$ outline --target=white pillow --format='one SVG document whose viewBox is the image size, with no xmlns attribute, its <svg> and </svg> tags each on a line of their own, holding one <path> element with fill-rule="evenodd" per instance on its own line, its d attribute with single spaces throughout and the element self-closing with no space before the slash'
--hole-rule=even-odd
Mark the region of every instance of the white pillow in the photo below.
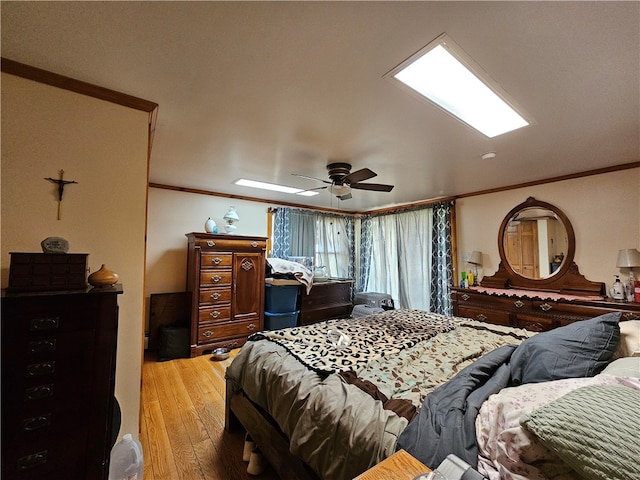
<svg viewBox="0 0 640 480">
<path fill-rule="evenodd" d="M 623 377 L 631 377 L 640 378 L 640 356 L 638 357 L 625 357 L 615 360 L 608 365 L 601 373 Z"/>
<path fill-rule="evenodd" d="M 640 320 L 619 321 L 620 331 L 620 342 L 616 352 L 614 352 L 613 358 L 628 357 L 640 357 Z"/>
</svg>

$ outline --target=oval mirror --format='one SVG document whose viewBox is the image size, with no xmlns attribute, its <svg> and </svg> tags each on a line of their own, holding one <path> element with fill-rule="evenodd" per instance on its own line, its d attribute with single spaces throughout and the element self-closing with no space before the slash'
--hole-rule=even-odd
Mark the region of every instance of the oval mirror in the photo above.
<svg viewBox="0 0 640 480">
<path fill-rule="evenodd" d="M 506 262 L 515 273 L 530 279 L 545 279 L 559 272 L 567 256 L 569 249 L 569 239 L 566 225 L 556 212 L 550 209 L 536 206 L 521 208 L 507 220 L 502 233 L 502 244 Z"/>
<path fill-rule="evenodd" d="M 572 263 L 575 250 L 575 236 L 570 222 L 563 212 L 551 204 L 529 197 L 526 201 L 512 209 L 506 216 L 501 225 L 499 236 L 499 250 L 501 259 L 507 269 L 511 274 L 523 277 L 530 280 L 544 280 L 561 274 Z"/>
<path fill-rule="evenodd" d="M 481 287 L 498 288 L 510 288 L 567 293 L 574 295 L 604 295 L 604 283 L 590 281 L 580 274 L 577 266 L 574 261 L 575 247 L 575 235 L 571 224 L 565 214 L 555 206 L 529 197 L 526 201 L 515 207 L 504 218 L 498 233 L 498 246 L 500 258 L 500 264 L 494 275 L 484 277 L 480 283 Z"/>
</svg>

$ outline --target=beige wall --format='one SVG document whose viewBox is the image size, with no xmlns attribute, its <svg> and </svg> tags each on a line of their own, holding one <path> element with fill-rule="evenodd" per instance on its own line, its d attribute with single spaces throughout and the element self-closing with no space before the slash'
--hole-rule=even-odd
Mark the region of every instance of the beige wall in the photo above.
<svg viewBox="0 0 640 480">
<path fill-rule="evenodd" d="M 224 232 L 222 218 L 230 206 L 235 206 L 239 217 L 236 234 L 242 235 L 267 236 L 267 204 L 206 195 L 154 188 L 150 188 L 147 233 L 147 256 L 145 297 L 148 305 L 150 294 L 161 293 L 180 292 L 186 289 L 187 240 L 185 234 L 191 232 L 204 232 L 204 223 L 210 216 L 216 223 L 221 234 Z"/>
<path fill-rule="evenodd" d="M 592 176 L 461 199 L 457 201 L 458 268 L 469 270 L 469 265 L 463 261 L 463 255 L 474 250 L 483 251 L 483 267 L 479 272 L 480 276 L 494 274 L 499 265 L 498 242 L 498 231 L 503 219 L 512 208 L 523 202 L 530 196 L 556 206 L 566 214 L 574 230 L 576 238 L 575 260 L 581 273 L 589 280 L 605 282 L 608 290 L 616 274 L 621 274 L 621 278 L 626 278 L 629 270 L 616 268 L 617 251 L 624 248 L 640 248 L 640 168 Z"/>
<path fill-rule="evenodd" d="M 148 113 L 142 112 L 3 73 L 2 77 L 1 250 L 2 288 L 8 286 L 9 252 L 41 252 L 40 242 L 48 236 L 60 236 L 69 240 L 71 253 L 88 253 L 89 270 L 96 271 L 103 263 L 119 274 L 125 293 L 118 298 L 120 307 L 116 383 L 116 394 L 123 412 L 121 433 L 138 433 L 143 312 L 144 256 L 147 174 Z M 56 186 L 44 179 L 48 177 L 58 178 L 59 169 L 65 170 L 64 179 L 79 182 L 65 187 L 61 220 L 57 220 Z"/>
</svg>

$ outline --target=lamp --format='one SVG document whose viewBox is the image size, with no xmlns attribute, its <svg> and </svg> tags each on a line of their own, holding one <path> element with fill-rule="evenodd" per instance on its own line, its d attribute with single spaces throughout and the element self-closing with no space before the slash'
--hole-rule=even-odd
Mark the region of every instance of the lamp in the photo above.
<svg viewBox="0 0 640 480">
<path fill-rule="evenodd" d="M 233 234 L 238 227 L 232 223 L 239 221 L 239 217 L 236 211 L 235 207 L 231 206 L 223 218 L 226 222 L 224 227 L 227 234 Z"/>
<path fill-rule="evenodd" d="M 619 268 L 630 268 L 629 277 L 626 287 L 626 293 L 627 301 L 634 301 L 634 286 L 635 278 L 633 268 L 640 266 L 640 252 L 636 249 L 620 249 L 618 253 L 616 265 Z"/>
<path fill-rule="evenodd" d="M 482 265 L 482 252 L 478 251 L 473 251 L 470 256 L 468 262 L 474 266 L 474 272 L 473 270 L 474 278 L 474 285 L 476 285 L 478 280 L 478 265 Z"/>
</svg>

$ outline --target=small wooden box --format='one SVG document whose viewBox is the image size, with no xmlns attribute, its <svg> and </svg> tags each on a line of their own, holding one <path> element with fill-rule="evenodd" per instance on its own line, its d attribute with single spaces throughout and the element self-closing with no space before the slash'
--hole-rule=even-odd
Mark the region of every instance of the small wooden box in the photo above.
<svg viewBox="0 0 640 480">
<path fill-rule="evenodd" d="M 51 253 L 22 253 L 10 252 L 11 257 L 8 292 L 22 292 L 87 289 L 87 254 Z"/>
</svg>

